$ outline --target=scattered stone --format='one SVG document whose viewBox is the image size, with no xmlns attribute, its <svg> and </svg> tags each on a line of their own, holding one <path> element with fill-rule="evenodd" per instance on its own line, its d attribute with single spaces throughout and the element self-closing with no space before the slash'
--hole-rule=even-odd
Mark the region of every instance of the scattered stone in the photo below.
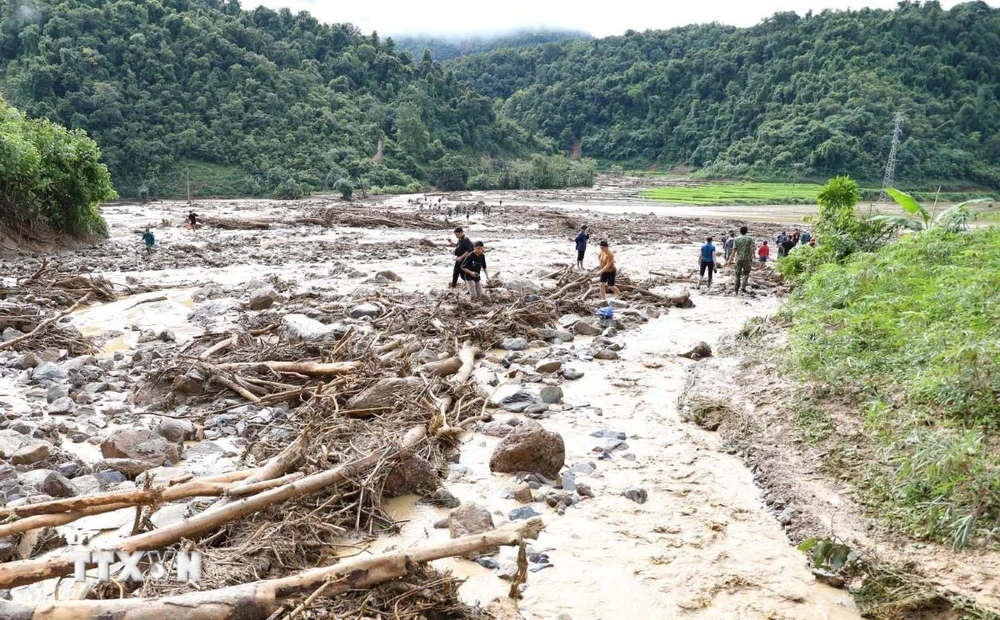
<svg viewBox="0 0 1000 620">
<path fill-rule="evenodd" d="M 476 558 L 476 562 L 485 568 L 492 570 L 495 570 L 499 568 L 499 565 L 497 561 L 490 557 L 485 556 Z"/>
<path fill-rule="evenodd" d="M 501 440 L 492 453 L 490 460 L 490 469 L 495 472 L 512 473 L 528 471 L 538 473 L 548 478 L 555 478 L 563 467 L 565 459 L 565 447 L 563 439 L 558 433 L 547 431 L 538 423 L 530 420 L 521 424 Z"/>
<path fill-rule="evenodd" d="M 449 529 L 449 518 L 444 518 L 434 522 L 432 527 L 435 529 Z"/>
<path fill-rule="evenodd" d="M 778 522 L 783 526 L 787 526 L 791 524 L 794 519 L 796 512 L 793 506 L 789 506 L 782 511 L 777 517 Z"/>
<path fill-rule="evenodd" d="M 513 427 L 505 423 L 494 421 L 493 421 L 480 425 L 479 430 L 482 434 L 493 437 L 503 437 L 510 433 L 513 429 Z"/>
<path fill-rule="evenodd" d="M 562 368 L 561 374 L 563 378 L 570 381 L 579 379 L 583 377 L 584 373 L 574 369 L 566 368 Z"/>
<path fill-rule="evenodd" d="M 545 403 L 532 403 L 523 409 L 524 414 L 530 417 L 538 416 L 545 417 L 540 414 L 544 414 L 549 411 L 549 405 Z"/>
<path fill-rule="evenodd" d="M 503 398 L 500 402 L 501 405 L 505 405 L 515 403 L 532 403 L 536 401 L 534 395 L 527 391 L 524 390 L 520 390 Z"/>
<path fill-rule="evenodd" d="M 563 397 L 563 392 L 561 388 L 557 386 L 546 386 L 540 390 L 540 398 L 544 403 L 555 404 L 560 403 Z"/>
<path fill-rule="evenodd" d="M 28 352 L 23 355 L 19 361 L 19 366 L 22 368 L 35 368 L 43 362 L 36 353 L 32 352 Z"/>
<path fill-rule="evenodd" d="M 46 392 L 46 401 L 50 403 L 69 396 L 69 388 L 65 385 L 59 384 L 51 385 Z"/>
<path fill-rule="evenodd" d="M 99 485 L 103 487 L 119 484 L 126 481 L 126 476 L 119 472 L 115 471 L 103 471 L 95 474 L 94 475 Z"/>
<path fill-rule="evenodd" d="M 581 320 L 581 316 L 574 314 L 569 314 L 561 316 L 558 322 L 559 325 L 564 328 L 572 328 L 575 324 Z"/>
<path fill-rule="evenodd" d="M 514 338 L 510 338 L 504 339 L 501 343 L 501 348 L 510 351 L 522 351 L 529 348 L 529 343 L 525 338 L 518 337 Z"/>
<path fill-rule="evenodd" d="M 584 483 L 578 483 L 576 486 L 576 493 L 582 498 L 593 498 L 594 496 L 593 492 L 590 487 L 590 486 Z"/>
<path fill-rule="evenodd" d="M 80 470 L 80 465 L 72 461 L 60 464 L 57 468 L 58 472 L 67 478 L 73 478 L 77 476 Z"/>
<path fill-rule="evenodd" d="M 692 349 L 684 353 L 678 354 L 679 356 L 697 361 L 705 358 L 712 357 L 713 353 L 711 347 L 706 343 L 702 341 L 697 343 Z"/>
<path fill-rule="evenodd" d="M 525 506 L 523 507 L 515 508 L 508 513 L 508 517 L 510 521 L 525 520 L 542 515 L 535 510 L 530 506 Z"/>
<path fill-rule="evenodd" d="M 570 469 L 571 472 L 589 475 L 596 471 L 596 466 L 591 462 L 581 462 L 573 465 Z"/>
<path fill-rule="evenodd" d="M 458 538 L 463 536 L 482 533 L 494 529 L 494 523 L 490 512 L 484 507 L 474 503 L 466 503 L 452 510 L 448 518 L 448 527 L 451 538 Z"/>
<path fill-rule="evenodd" d="M 513 499 L 521 503 L 531 503 L 534 499 L 530 485 L 523 483 L 515 488 L 513 492 Z"/>
<path fill-rule="evenodd" d="M 285 336 L 291 343 L 303 343 L 339 340 L 346 332 L 346 328 L 339 324 L 327 325 L 301 314 L 287 314 L 282 319 L 282 325 Z"/>
<path fill-rule="evenodd" d="M 260 311 L 270 308 L 278 300 L 280 296 L 277 290 L 270 285 L 255 289 L 250 295 L 249 306 L 250 311 Z"/>
<path fill-rule="evenodd" d="M 541 287 L 531 280 L 519 277 L 510 277 L 509 279 L 505 279 L 503 286 L 507 289 L 524 295 L 535 294 L 539 294 L 541 291 Z"/>
<path fill-rule="evenodd" d="M 627 443 L 619 439 L 609 438 L 608 439 L 604 439 L 596 446 L 591 450 L 595 452 L 611 452 L 620 449 L 627 449 Z"/>
<path fill-rule="evenodd" d="M 94 403 L 95 398 L 92 394 L 86 391 L 79 391 L 74 397 L 74 401 L 79 405 L 86 405 Z"/>
<path fill-rule="evenodd" d="M 439 487 L 432 492 L 423 496 L 420 503 L 429 504 L 443 508 L 451 509 L 459 507 L 461 503 L 453 494 L 443 487 Z"/>
<path fill-rule="evenodd" d="M 203 390 L 203 383 L 206 379 L 198 369 L 192 368 L 183 375 L 179 375 L 174 378 L 171 388 L 174 392 L 182 394 L 191 395 L 200 394 Z M 137 392 L 135 398 L 136 404 L 140 400 L 138 395 L 144 392 Z"/>
<path fill-rule="evenodd" d="M 586 336 L 596 336 L 601 334 L 603 329 L 586 321 L 580 320 L 573 324 L 573 328 L 578 334 Z"/>
<path fill-rule="evenodd" d="M 118 472 L 130 479 L 134 478 L 154 467 L 151 463 L 137 459 L 125 458 L 108 458 L 97 462 L 93 468 L 95 472 L 110 471 Z"/>
<path fill-rule="evenodd" d="M 516 562 L 512 560 L 505 560 L 499 564 L 497 571 L 497 576 L 502 579 L 509 581 L 514 581 L 517 577 L 519 570 Z"/>
<path fill-rule="evenodd" d="M 359 319 L 363 317 L 375 317 L 382 314 L 382 309 L 376 304 L 370 302 L 366 302 L 352 308 L 349 312 L 349 316 L 355 319 Z"/>
<path fill-rule="evenodd" d="M 403 280 L 399 275 L 394 272 L 390 270 L 385 270 L 377 272 L 376 277 L 380 277 L 386 280 L 394 282 L 399 282 Z"/>
<path fill-rule="evenodd" d="M 390 470 L 385 480 L 383 493 L 385 497 L 391 498 L 411 494 L 420 494 L 432 492 L 438 487 L 438 481 L 437 472 L 432 464 L 422 457 L 414 455 L 400 462 Z"/>
<path fill-rule="evenodd" d="M 577 487 L 574 473 L 570 471 L 566 471 L 561 474 L 561 487 L 564 491 L 571 492 L 575 491 Z"/>
<path fill-rule="evenodd" d="M 157 427 L 157 433 L 168 441 L 179 444 L 186 440 L 191 440 L 195 438 L 197 431 L 195 425 L 189 421 L 168 418 L 161 420 Z"/>
<path fill-rule="evenodd" d="M 594 359 L 605 360 L 618 360 L 620 357 L 618 353 L 612 350 L 607 348 L 602 348 L 592 354 Z"/>
<path fill-rule="evenodd" d="M 547 374 L 559 371 L 562 367 L 562 362 L 558 360 L 545 359 L 540 361 L 535 365 L 535 369 L 537 372 Z"/>
<path fill-rule="evenodd" d="M 38 486 L 39 491 L 53 497 L 58 498 L 71 497 L 77 495 L 77 490 L 69 479 L 60 473 L 55 471 L 50 471 L 43 481 Z"/>
<path fill-rule="evenodd" d="M 644 504 L 648 498 L 647 490 L 635 487 L 633 487 L 623 491 L 621 495 L 639 504 Z"/>
<path fill-rule="evenodd" d="M 112 433 L 101 445 L 102 455 L 106 458 L 124 458 L 140 460 L 156 466 L 164 465 L 168 461 L 175 464 L 179 459 L 178 447 L 148 429 L 124 429 Z"/>
<path fill-rule="evenodd" d="M 32 380 L 37 382 L 45 380 L 52 381 L 58 379 L 64 379 L 68 377 L 68 371 L 51 362 L 42 362 L 33 369 L 32 374 Z"/>
<path fill-rule="evenodd" d="M 844 588 L 846 584 L 846 579 L 840 575 L 814 568 L 811 571 L 817 581 L 826 585 L 837 588 Z"/>
<path fill-rule="evenodd" d="M 14 465 L 32 465 L 45 460 L 51 455 L 51 445 L 45 442 L 39 442 L 24 446 L 12 454 L 10 462 Z"/>
<path fill-rule="evenodd" d="M 146 329 L 141 332 L 139 337 L 137 343 L 141 344 L 150 343 L 156 341 L 158 337 L 157 333 L 151 329 Z"/>
<path fill-rule="evenodd" d="M 176 342 L 176 335 L 173 331 L 169 330 L 163 330 L 157 335 L 157 339 L 162 342 L 168 343 L 172 343 Z"/>
<path fill-rule="evenodd" d="M 543 339 L 566 343 L 571 342 L 576 338 L 571 332 L 564 330 L 560 330 L 545 328 L 537 330 Z"/>
<path fill-rule="evenodd" d="M 6 327 L 3 331 L 0 337 L 5 342 L 11 341 L 24 335 L 24 333 L 12 327 Z"/>
<path fill-rule="evenodd" d="M 597 438 L 616 439 L 624 441 L 627 437 L 625 433 L 620 431 L 614 431 L 605 429 L 598 431 L 592 432 L 590 435 Z"/>
<path fill-rule="evenodd" d="M 52 402 L 49 408 L 49 412 L 54 415 L 71 413 L 75 409 L 76 405 L 73 400 L 68 397 L 62 397 Z"/>
</svg>

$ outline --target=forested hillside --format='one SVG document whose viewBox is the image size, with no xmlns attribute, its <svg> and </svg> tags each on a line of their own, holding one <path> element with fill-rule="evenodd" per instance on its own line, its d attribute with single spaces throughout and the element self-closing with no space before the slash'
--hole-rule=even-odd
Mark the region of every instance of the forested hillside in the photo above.
<svg viewBox="0 0 1000 620">
<path fill-rule="evenodd" d="M 553 138 L 568 152 L 579 138 L 583 155 L 635 163 L 690 164 L 733 176 L 791 176 L 793 171 L 816 176 L 850 174 L 861 179 L 880 180 L 889 150 L 894 112 L 905 114 L 896 177 L 912 183 L 938 179 L 1000 187 L 1000 10 L 981 2 L 964 3 L 945 12 L 937 2 L 902 2 L 896 11 L 866 10 L 811 15 L 779 14 L 747 30 L 711 24 L 599 39 L 495 51 L 455 61 L 460 77 L 484 95 L 505 100 L 502 115 Z"/>
<path fill-rule="evenodd" d="M 418 61 L 375 34 L 364 35 L 350 25 L 324 25 L 308 15 L 260 8 L 246 12 L 233 0 L 0 0 L 0 92 L 32 117 L 45 118 L 88 133 L 101 147 L 119 192 L 124 195 L 175 195 L 185 190 L 189 175 L 197 194 L 295 194 L 308 189 L 437 185 L 445 188 L 554 185 L 588 181 L 589 167 L 549 158 L 515 159 L 549 151 L 552 145 L 532 137 L 509 119 L 497 119 L 493 101 L 476 93 L 428 58 Z"/>
<path fill-rule="evenodd" d="M 584 32 L 568 30 L 551 30 L 519 30 L 509 34 L 490 36 L 458 37 L 407 36 L 394 38 L 399 49 L 410 52 L 414 58 L 422 58 L 424 50 L 430 51 L 434 61 L 443 61 L 498 49 L 515 49 L 531 45 L 538 45 L 570 40 L 591 40 L 591 36 Z"/>
</svg>

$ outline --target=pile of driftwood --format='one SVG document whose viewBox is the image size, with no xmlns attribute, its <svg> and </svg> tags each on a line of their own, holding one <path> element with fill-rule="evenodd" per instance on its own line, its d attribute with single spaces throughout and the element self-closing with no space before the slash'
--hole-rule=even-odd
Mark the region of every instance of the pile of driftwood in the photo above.
<svg viewBox="0 0 1000 620">
<path fill-rule="evenodd" d="M 393 228 L 426 229 L 444 229 L 448 226 L 441 220 L 412 213 L 397 211 L 388 211 L 380 212 L 369 207 L 356 205 L 340 205 L 322 209 L 313 214 L 311 219 L 320 219 L 326 227 L 341 226 L 363 228 L 376 228 L 380 227 Z"/>
<path fill-rule="evenodd" d="M 89 302 L 104 301 L 113 301 L 116 297 L 113 285 L 102 277 L 60 274 L 48 261 L 43 261 L 40 267 L 31 275 L 21 280 L 12 288 L 0 288 L 0 332 L 10 327 L 23 333 L 0 343 L 0 350 L 40 350 L 48 348 L 66 349 L 73 355 L 93 353 L 93 342 L 71 327 L 59 324 L 61 319 L 81 308 Z"/>
<path fill-rule="evenodd" d="M 547 277 L 556 279 L 556 289 L 547 295 L 547 299 L 555 301 L 569 299 L 581 302 L 598 297 L 600 286 L 597 271 L 581 271 L 570 268 L 566 268 Z M 686 289 L 676 295 L 663 295 L 647 290 L 649 285 L 643 286 L 636 284 L 628 274 L 620 272 L 617 277 L 616 287 L 623 293 L 619 298 L 649 305 L 667 307 L 693 307 L 690 297 L 690 292 Z"/>
</svg>

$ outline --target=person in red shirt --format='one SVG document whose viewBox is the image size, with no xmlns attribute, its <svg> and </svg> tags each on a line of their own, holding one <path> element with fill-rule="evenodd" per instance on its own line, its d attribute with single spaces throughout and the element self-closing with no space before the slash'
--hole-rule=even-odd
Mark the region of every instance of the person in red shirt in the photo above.
<svg viewBox="0 0 1000 620">
<path fill-rule="evenodd" d="M 764 240 L 758 251 L 759 260 L 762 264 L 766 263 L 769 257 L 770 251 L 768 244 L 766 240 Z"/>
</svg>

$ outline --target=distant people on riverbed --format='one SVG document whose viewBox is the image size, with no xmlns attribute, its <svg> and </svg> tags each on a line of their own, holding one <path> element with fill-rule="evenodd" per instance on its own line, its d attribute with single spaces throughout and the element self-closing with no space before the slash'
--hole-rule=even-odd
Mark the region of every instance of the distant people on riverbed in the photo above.
<svg viewBox="0 0 1000 620">
<path fill-rule="evenodd" d="M 762 244 L 758 250 L 758 255 L 759 259 L 762 264 L 766 264 L 769 258 L 770 253 L 770 249 L 767 240 L 763 240 Z"/>
<path fill-rule="evenodd" d="M 587 247 L 587 243 L 590 237 L 590 236 L 587 230 L 588 228 L 586 224 L 584 224 L 574 239 L 577 253 L 577 265 L 578 269 L 583 269 L 583 262 Z"/>
<path fill-rule="evenodd" d="M 753 239 L 747 235 L 749 229 L 745 226 L 740 227 L 740 235 L 733 240 L 733 251 L 731 256 L 727 263 L 735 262 L 735 285 L 734 294 L 738 295 L 741 288 L 746 293 L 753 260 L 755 245 Z"/>
<path fill-rule="evenodd" d="M 701 246 L 700 250 L 699 269 L 699 282 L 698 286 L 700 287 L 705 278 L 706 270 L 708 275 L 708 287 L 711 288 L 715 266 L 717 252 L 716 248 L 713 244 L 713 237 L 708 237 L 705 244 Z"/>
<path fill-rule="evenodd" d="M 149 226 L 147 226 L 143 235 L 142 236 L 142 240 L 145 245 L 145 251 L 147 255 L 151 254 L 155 243 L 155 237 Z"/>
<path fill-rule="evenodd" d="M 195 231 L 197 230 L 198 222 L 198 215 L 194 211 L 190 211 L 187 217 L 187 226 L 190 230 Z"/>
</svg>

